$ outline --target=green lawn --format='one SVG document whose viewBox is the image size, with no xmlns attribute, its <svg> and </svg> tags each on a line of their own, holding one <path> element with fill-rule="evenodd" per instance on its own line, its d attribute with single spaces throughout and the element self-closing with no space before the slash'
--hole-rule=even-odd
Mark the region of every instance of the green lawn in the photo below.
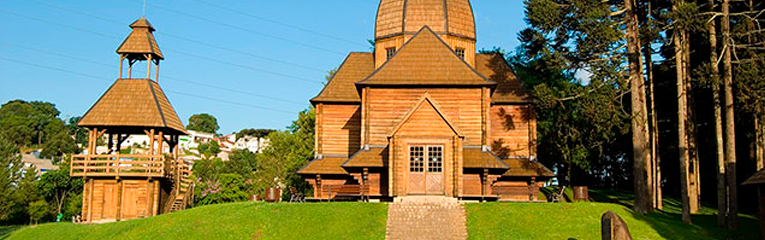
<svg viewBox="0 0 765 240">
<path fill-rule="evenodd" d="M 478 203 L 466 205 L 468 235 L 472 239 L 600 239 L 600 216 L 607 211 L 613 211 L 622 217 L 627 224 L 634 239 L 760 239 L 759 220 L 751 215 L 740 215 L 740 225 L 738 230 L 734 231 L 717 228 L 715 210 L 710 208 L 703 208 L 698 214 L 691 216 L 694 224 L 690 226 L 683 224 L 680 217 L 679 203 L 672 199 L 664 199 L 664 210 L 653 213 L 647 216 L 635 215 L 631 210 L 631 197 L 628 193 L 624 192 L 590 190 L 590 197 L 600 202 L 574 203 Z"/>
<path fill-rule="evenodd" d="M 58 240 L 69 239 L 230 239 L 384 239 L 387 211 L 387 204 L 377 203 L 354 203 L 315 203 L 293 204 L 239 203 L 206 206 L 145 219 L 132 220 L 105 224 L 77 225 L 70 223 L 56 223 L 42 224 L 36 227 L 26 227 L 12 232 L 7 239 L 54 239 Z M 1 235 L 4 228 L 0 228 Z"/>
</svg>

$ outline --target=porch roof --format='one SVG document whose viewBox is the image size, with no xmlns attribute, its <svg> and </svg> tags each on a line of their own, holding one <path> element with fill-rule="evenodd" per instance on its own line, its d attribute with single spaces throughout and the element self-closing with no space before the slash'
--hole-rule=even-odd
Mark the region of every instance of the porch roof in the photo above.
<svg viewBox="0 0 765 240">
<path fill-rule="evenodd" d="M 341 166 L 346 167 L 384 167 L 385 165 L 384 161 L 388 156 L 388 147 L 371 147 L 367 149 L 362 148 L 345 161 Z"/>
<path fill-rule="evenodd" d="M 296 173 L 301 174 L 348 174 L 348 172 L 340 166 L 347 159 L 343 157 L 325 157 L 321 159 L 314 159 Z"/>
<path fill-rule="evenodd" d="M 463 168 L 476 168 L 499 169 L 507 169 L 511 167 L 506 164 L 498 157 L 489 151 L 484 151 L 480 148 L 463 148 Z"/>
<path fill-rule="evenodd" d="M 503 159 L 504 163 L 511 167 L 509 170 L 503 174 L 503 176 L 518 177 L 554 177 L 555 175 L 553 172 L 537 161 L 533 161 L 528 158 L 510 158 L 506 159 Z"/>
</svg>

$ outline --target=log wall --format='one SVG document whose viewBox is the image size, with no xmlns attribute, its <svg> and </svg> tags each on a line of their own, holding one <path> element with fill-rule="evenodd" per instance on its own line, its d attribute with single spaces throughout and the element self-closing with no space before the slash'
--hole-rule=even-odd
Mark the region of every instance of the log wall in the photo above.
<svg viewBox="0 0 765 240">
<path fill-rule="evenodd" d="M 317 153 L 325 155 L 350 155 L 354 153 L 359 149 L 361 140 L 361 110 L 359 105 L 355 104 L 320 104 L 317 107 L 317 144 Z"/>
<path fill-rule="evenodd" d="M 490 117 L 491 133 L 491 143 L 492 149 L 499 157 L 518 156 L 533 156 L 533 146 L 536 136 L 535 130 L 536 126 L 536 121 L 533 116 L 533 112 L 528 105 L 496 105 L 491 107 Z"/>
</svg>

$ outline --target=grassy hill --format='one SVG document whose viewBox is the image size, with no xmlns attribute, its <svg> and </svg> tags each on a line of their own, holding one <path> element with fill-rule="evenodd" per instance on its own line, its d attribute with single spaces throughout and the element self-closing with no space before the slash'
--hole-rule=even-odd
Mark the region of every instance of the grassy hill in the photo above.
<svg viewBox="0 0 765 240">
<path fill-rule="evenodd" d="M 0 227 L 0 239 L 200 239 L 384 239 L 387 214 L 387 203 L 366 203 L 346 202 L 342 203 L 270 204 L 262 203 L 237 203 L 206 206 L 150 218 L 104 224 L 80 225 L 69 223 L 56 223 L 42 224 L 36 227 Z M 732 231 L 715 227 L 715 210 L 707 207 L 692 217 L 695 225 L 687 226 L 680 221 L 679 203 L 672 199 L 665 199 L 665 209 L 646 216 L 634 215 L 631 210 L 631 195 L 627 192 L 590 190 L 590 197 L 599 202 L 574 203 L 466 203 L 467 227 L 469 239 L 600 239 L 600 216 L 608 210 L 616 212 L 626 221 L 634 239 L 762 239 L 759 232 L 759 219 L 749 215 L 741 215 L 739 230 Z"/>
<path fill-rule="evenodd" d="M 54 239 L 58 240 L 73 239 L 201 239 L 209 240 L 214 239 L 384 239 L 387 211 L 387 204 L 377 203 L 317 203 L 295 204 L 235 203 L 200 207 L 155 217 L 104 224 L 78 225 L 70 223 L 56 223 L 42 224 L 36 227 L 26 227 L 11 233 L 6 239 Z"/>
</svg>

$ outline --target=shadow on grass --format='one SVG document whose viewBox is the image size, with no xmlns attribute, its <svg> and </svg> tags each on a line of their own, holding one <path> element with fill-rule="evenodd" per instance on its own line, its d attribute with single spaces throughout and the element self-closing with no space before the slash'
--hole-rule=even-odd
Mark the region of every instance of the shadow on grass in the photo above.
<svg viewBox="0 0 765 240">
<path fill-rule="evenodd" d="M 654 229 L 662 236 L 666 238 L 671 238 L 675 236 L 688 236 L 689 239 L 739 239 L 743 240 L 754 239 L 762 239 L 759 229 L 759 220 L 751 215 L 739 214 L 739 228 L 734 230 L 716 227 L 716 211 L 713 206 L 703 206 L 699 213 L 691 215 L 692 225 L 687 225 L 682 222 L 681 210 L 682 208 L 680 201 L 672 198 L 663 198 L 663 210 L 656 210 L 652 213 L 647 215 L 637 214 L 632 211 L 634 198 L 631 192 L 615 190 L 590 190 L 589 194 L 592 199 L 597 202 L 605 202 L 618 204 L 626 207 L 635 219 L 648 223 Z"/>
<path fill-rule="evenodd" d="M 21 228 L 23 226 L 16 225 L 12 225 L 14 226 L 0 226 L 0 240 L 5 239 L 14 231 L 15 231 Z"/>
</svg>

